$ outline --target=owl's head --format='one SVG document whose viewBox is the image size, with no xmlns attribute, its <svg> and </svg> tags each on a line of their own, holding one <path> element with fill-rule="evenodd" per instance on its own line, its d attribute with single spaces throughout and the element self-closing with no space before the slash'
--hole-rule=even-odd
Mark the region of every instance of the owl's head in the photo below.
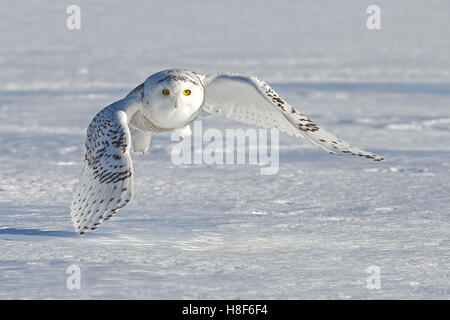
<svg viewBox="0 0 450 320">
<path fill-rule="evenodd" d="M 203 102 L 204 96 L 204 90 L 203 85 L 199 77 L 193 72 L 181 70 L 165 70 L 157 73 L 148 78 L 145 82 L 142 100 L 143 104 L 143 112 L 154 124 L 166 128 L 177 128 L 184 125 L 200 108 Z"/>
</svg>

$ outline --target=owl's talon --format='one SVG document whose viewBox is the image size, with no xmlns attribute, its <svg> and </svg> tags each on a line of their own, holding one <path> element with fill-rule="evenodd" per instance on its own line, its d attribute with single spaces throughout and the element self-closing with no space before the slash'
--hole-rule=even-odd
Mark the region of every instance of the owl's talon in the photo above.
<svg viewBox="0 0 450 320">
<path fill-rule="evenodd" d="M 178 141 L 182 141 L 186 136 L 191 136 L 192 132 L 191 133 L 190 125 L 187 125 L 187 126 L 180 128 L 176 129 L 174 132 L 179 138 L 180 140 Z"/>
</svg>

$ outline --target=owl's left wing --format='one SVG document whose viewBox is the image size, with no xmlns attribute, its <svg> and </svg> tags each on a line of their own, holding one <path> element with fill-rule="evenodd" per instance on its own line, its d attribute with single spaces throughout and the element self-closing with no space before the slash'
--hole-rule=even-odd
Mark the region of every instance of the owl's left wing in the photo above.
<svg viewBox="0 0 450 320">
<path fill-rule="evenodd" d="M 297 137 L 305 137 L 312 143 L 321 149 L 333 154 L 349 154 L 364 157 L 378 162 L 384 159 L 381 157 L 353 146 L 321 128 L 311 120 L 299 112 L 285 101 L 264 81 L 255 77 L 236 74 L 207 75 L 203 80 L 205 91 L 203 110 L 212 113 L 219 113 L 233 120 L 266 128 L 277 128 L 281 131 Z"/>
</svg>

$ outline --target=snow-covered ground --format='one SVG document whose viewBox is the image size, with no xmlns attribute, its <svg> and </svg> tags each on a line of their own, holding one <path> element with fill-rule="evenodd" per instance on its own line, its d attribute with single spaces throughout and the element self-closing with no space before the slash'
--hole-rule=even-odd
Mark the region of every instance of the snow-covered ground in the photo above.
<svg viewBox="0 0 450 320">
<path fill-rule="evenodd" d="M 66 8 L 72 1 L 34 1 L 2 0 L 0 10 L 0 298 L 84 298 L 305 299 L 450 298 L 450 30 L 448 1 L 376 1 L 381 8 L 382 30 L 369 31 L 366 27 L 368 1 L 150 1 L 120 2 L 80 0 L 82 30 L 66 29 Z M 277 175 L 262 176 L 258 166 L 242 165 L 206 166 L 177 166 L 171 162 L 172 141 L 169 134 L 155 135 L 149 155 L 134 155 L 136 195 L 134 201 L 96 231 L 81 237 L 74 232 L 70 220 L 69 206 L 82 164 L 86 128 L 93 116 L 103 107 L 120 98 L 155 71 L 179 66 L 205 73 L 223 71 L 251 73 L 269 81 L 282 97 L 328 130 L 354 144 L 386 157 L 381 164 L 357 158 L 331 156 L 295 138 L 280 134 L 280 169 Z M 66 288 L 67 268 L 74 263 L 81 269 L 81 290 Z M 226 128 L 246 127 L 215 116 L 204 118 L 203 127 Z M 370 265 L 380 267 L 381 289 L 368 289 L 366 285 Z"/>
</svg>

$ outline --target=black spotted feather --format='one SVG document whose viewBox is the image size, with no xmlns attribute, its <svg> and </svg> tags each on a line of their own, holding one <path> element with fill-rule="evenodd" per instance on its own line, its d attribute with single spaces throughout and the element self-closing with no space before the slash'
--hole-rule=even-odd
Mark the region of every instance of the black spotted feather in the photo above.
<svg viewBox="0 0 450 320">
<path fill-rule="evenodd" d="M 112 104 L 99 112 L 91 122 L 87 130 L 87 136 L 85 146 L 85 164 L 79 184 L 75 192 L 71 208 L 72 221 L 77 232 L 83 234 L 90 230 L 94 230 L 104 221 L 112 217 L 118 210 L 126 205 L 131 200 L 133 193 L 133 175 L 132 162 L 130 156 L 130 133 L 127 123 L 127 114 L 122 111 L 118 111 Z"/>
</svg>

